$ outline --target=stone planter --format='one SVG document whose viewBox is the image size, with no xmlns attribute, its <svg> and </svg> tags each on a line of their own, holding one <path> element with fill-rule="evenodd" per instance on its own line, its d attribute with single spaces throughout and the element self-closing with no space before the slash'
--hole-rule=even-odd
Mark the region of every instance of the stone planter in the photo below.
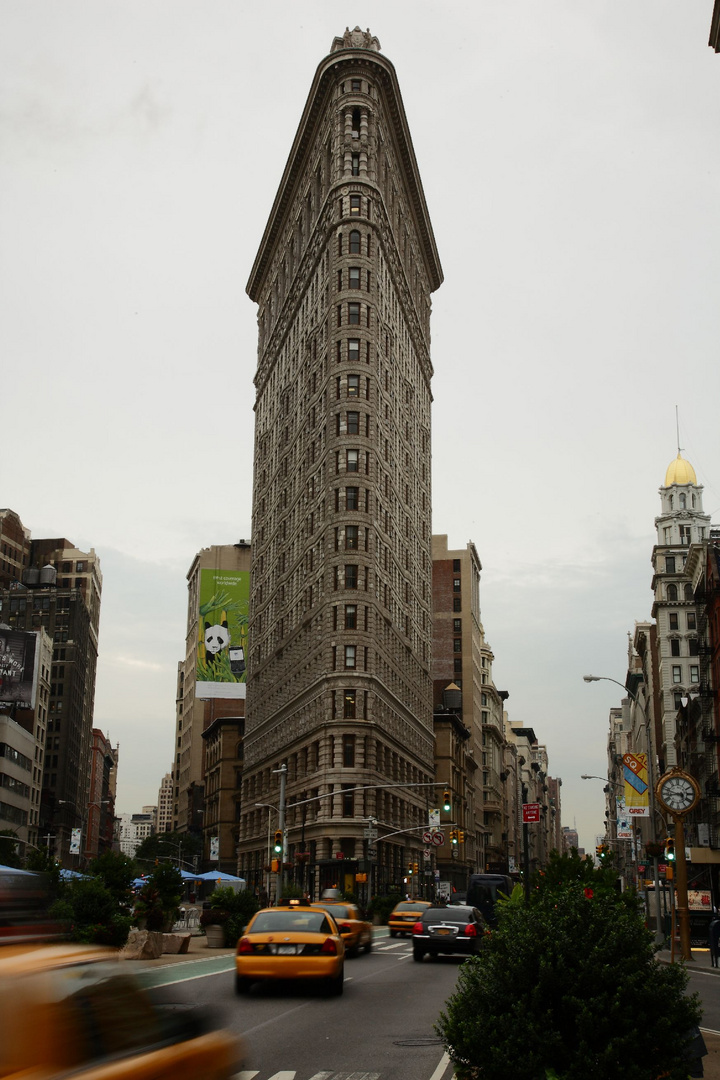
<svg viewBox="0 0 720 1080">
<path fill-rule="evenodd" d="M 221 948 L 225 946 L 225 929 L 224 925 L 212 924 L 205 927 L 207 946 L 209 948 Z"/>
</svg>

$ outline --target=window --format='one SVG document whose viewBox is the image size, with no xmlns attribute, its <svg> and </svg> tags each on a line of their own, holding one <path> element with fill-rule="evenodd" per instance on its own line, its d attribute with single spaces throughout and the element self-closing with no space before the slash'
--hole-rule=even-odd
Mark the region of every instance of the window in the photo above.
<svg viewBox="0 0 720 1080">
<path fill-rule="evenodd" d="M 699 666 L 695 665 L 690 665 L 690 683 L 699 683 L 700 680 L 699 675 Z"/>
<path fill-rule="evenodd" d="M 462 643 L 460 638 L 455 638 L 453 641 L 453 651 L 456 653 L 460 653 L 462 650 Z"/>
<path fill-rule="evenodd" d="M 349 325 L 360 325 L 360 302 L 348 302 L 348 321 Z"/>
<path fill-rule="evenodd" d="M 355 363 L 359 362 L 360 356 L 360 343 L 359 339 L 348 339 L 348 360 Z"/>
<path fill-rule="evenodd" d="M 346 413 L 346 429 L 347 433 L 356 435 L 359 434 L 359 412 L 351 411 Z"/>
<path fill-rule="evenodd" d="M 669 615 L 669 628 L 672 630 L 678 630 L 678 614 L 675 612 L 670 612 Z"/>
<path fill-rule="evenodd" d="M 678 657 L 680 656 L 680 641 L 677 639 L 671 639 L 670 646 L 671 644 L 671 655 Z"/>
<path fill-rule="evenodd" d="M 675 556 L 665 556 L 665 571 L 668 573 L 675 573 L 676 568 L 675 565 Z"/>
<path fill-rule="evenodd" d="M 458 574 L 461 570 L 461 563 L 459 559 L 453 559 L 453 572 Z"/>
<path fill-rule="evenodd" d="M 354 794 L 348 785 L 343 785 L 342 804 L 342 816 L 345 818 L 350 818 L 354 817 Z"/>
<path fill-rule="evenodd" d="M 348 550 L 357 550 L 359 546 L 358 531 L 358 527 L 353 525 L 348 525 L 345 529 L 345 548 Z"/>
<path fill-rule="evenodd" d="M 350 267 L 348 271 L 348 287 L 351 289 L 361 289 L 361 272 L 359 267 Z"/>
<path fill-rule="evenodd" d="M 349 719 L 354 719 L 356 716 L 356 700 L 357 692 L 353 689 L 345 689 L 343 693 L 344 702 L 343 711 L 344 718 Z"/>
<path fill-rule="evenodd" d="M 347 734 L 343 736 L 342 742 L 343 758 L 343 767 L 354 767 L 355 763 L 355 735 Z"/>
<path fill-rule="evenodd" d="M 687 627 L 690 631 L 696 629 L 696 612 L 687 612 Z"/>
<path fill-rule="evenodd" d="M 677 601 L 678 597 L 677 592 L 677 586 L 673 584 L 667 586 L 667 599 L 670 601 Z"/>
<path fill-rule="evenodd" d="M 359 216 L 361 212 L 361 197 L 358 195 L 350 195 L 350 216 Z"/>
<path fill-rule="evenodd" d="M 360 381 L 360 376 L 355 374 L 349 374 L 347 377 L 347 391 L 348 397 L 359 397 Z"/>
<path fill-rule="evenodd" d="M 357 589 L 358 585 L 358 566 L 355 564 L 346 564 L 344 569 L 345 571 L 345 587 L 348 589 Z"/>
<path fill-rule="evenodd" d="M 461 597 L 453 597 L 453 612 L 461 612 Z"/>
<path fill-rule="evenodd" d="M 356 629 L 356 622 L 357 610 L 356 605 L 345 605 L 345 611 L 344 624 L 346 629 Z"/>
<path fill-rule="evenodd" d="M 674 684 L 678 684 L 682 682 L 682 670 L 681 666 L 677 665 L 672 665 L 672 680 Z"/>
<path fill-rule="evenodd" d="M 356 645 L 347 645 L 344 647 L 345 663 L 345 668 L 354 669 L 356 665 Z"/>
<path fill-rule="evenodd" d="M 359 176 L 360 172 L 359 164 L 360 160 L 359 154 L 352 154 L 351 161 L 351 172 L 352 176 Z"/>
<path fill-rule="evenodd" d="M 356 449 L 350 449 L 346 451 L 346 471 L 349 472 L 359 472 L 359 451 Z"/>
<path fill-rule="evenodd" d="M 454 632 L 459 633 L 461 632 L 462 624 L 462 619 L 453 619 L 453 626 Z"/>
<path fill-rule="evenodd" d="M 352 254 L 361 254 L 361 235 L 359 231 L 354 229 L 350 232 L 349 241 L 349 252 Z M 359 268 L 357 268 L 358 279 L 359 281 Z"/>
<path fill-rule="evenodd" d="M 685 493 L 680 493 L 679 498 L 679 505 L 680 509 L 686 509 L 687 503 L 687 498 Z"/>
<path fill-rule="evenodd" d="M 351 89 L 353 92 L 357 92 L 361 91 L 361 80 L 357 79 L 351 79 Z"/>
<path fill-rule="evenodd" d="M 461 589 L 461 582 L 460 578 L 453 578 L 453 591 L 458 593 Z"/>
<path fill-rule="evenodd" d="M 684 526 L 680 525 L 680 539 L 682 544 L 686 546 L 690 545 L 691 541 L 691 533 L 690 526 Z"/>
<path fill-rule="evenodd" d="M 346 505 L 346 510 L 358 510 L 359 502 L 359 487 L 347 486 L 345 492 L 346 497 L 345 501 Z"/>
<path fill-rule="evenodd" d="M 688 641 L 689 647 L 689 656 L 699 656 L 699 642 L 697 638 L 693 638 Z"/>
<path fill-rule="evenodd" d="M 457 656 L 454 660 L 454 673 L 462 673 L 462 658 Z"/>
</svg>

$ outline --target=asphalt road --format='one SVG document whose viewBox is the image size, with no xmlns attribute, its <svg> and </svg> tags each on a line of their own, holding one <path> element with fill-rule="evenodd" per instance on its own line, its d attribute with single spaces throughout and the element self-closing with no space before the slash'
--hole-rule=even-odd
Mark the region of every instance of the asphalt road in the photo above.
<svg viewBox="0 0 720 1080">
<path fill-rule="evenodd" d="M 185 980 L 158 986 L 150 992 L 156 1001 L 181 1008 L 193 1003 L 211 1005 L 220 1025 L 242 1036 L 248 1053 L 241 1080 L 450 1080 L 453 1070 L 432 1027 L 446 999 L 454 989 L 461 960 L 449 957 L 415 964 L 409 938 L 378 940 L 371 953 L 345 961 L 345 992 L 340 998 L 328 998 L 321 991 L 295 986 L 255 986 L 248 995 L 235 996 L 232 957 L 222 958 L 227 970 L 198 977 L 205 965 L 189 964 L 169 969 L 165 977 Z M 224 966 L 219 957 L 214 966 Z"/>
</svg>

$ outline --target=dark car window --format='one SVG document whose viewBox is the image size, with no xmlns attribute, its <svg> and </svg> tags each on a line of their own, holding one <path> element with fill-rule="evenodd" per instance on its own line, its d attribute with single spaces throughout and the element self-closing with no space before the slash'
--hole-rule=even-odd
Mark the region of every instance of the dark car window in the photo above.
<svg viewBox="0 0 720 1080">
<path fill-rule="evenodd" d="M 425 904 L 420 904 L 408 902 L 403 902 L 398 904 L 394 910 L 397 912 L 421 912 L 427 909 Z"/>
<path fill-rule="evenodd" d="M 302 932 L 335 933 L 326 915 L 319 911 L 301 910 L 260 912 L 249 929 L 251 933 L 279 932 Z"/>
<path fill-rule="evenodd" d="M 317 903 L 312 906 L 318 908 L 322 908 L 327 911 L 336 918 L 353 918 L 352 911 L 343 905 L 333 904 L 326 905 L 321 903 Z"/>
<path fill-rule="evenodd" d="M 445 908 L 432 908 L 425 911 L 422 918 L 423 923 L 430 925 L 440 922 L 464 924 L 469 922 L 481 920 L 480 912 L 473 908 L 454 906 Z"/>
</svg>

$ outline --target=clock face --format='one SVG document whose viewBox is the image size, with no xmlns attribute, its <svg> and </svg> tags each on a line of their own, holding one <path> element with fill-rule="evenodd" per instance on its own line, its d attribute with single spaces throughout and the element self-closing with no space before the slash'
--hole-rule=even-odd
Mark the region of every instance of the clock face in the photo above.
<svg viewBox="0 0 720 1080">
<path fill-rule="evenodd" d="M 660 790 L 662 801 L 672 811 L 680 813 L 689 809 L 696 800 L 696 792 L 690 781 L 680 775 L 670 778 L 663 783 Z"/>
</svg>

